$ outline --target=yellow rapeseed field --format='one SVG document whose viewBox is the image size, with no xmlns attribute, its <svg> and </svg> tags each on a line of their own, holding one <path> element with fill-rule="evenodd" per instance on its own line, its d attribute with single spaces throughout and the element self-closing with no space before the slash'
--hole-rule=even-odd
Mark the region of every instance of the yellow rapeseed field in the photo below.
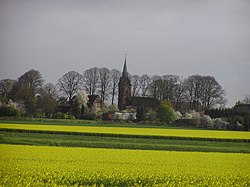
<svg viewBox="0 0 250 187">
<path fill-rule="evenodd" d="M 71 126 L 49 125 L 41 125 L 19 124 L 7 124 L 1 123 L 0 128 L 16 129 L 37 130 L 52 131 L 75 132 L 99 133 L 118 134 L 140 135 L 159 136 L 169 136 L 186 137 L 205 138 L 209 138 L 244 139 L 250 139 L 250 132 L 229 131 L 209 130 L 197 130 L 173 129 L 151 128 L 136 128 L 114 127 L 102 127 L 92 126 L 94 127 L 88 126 Z"/>
<path fill-rule="evenodd" d="M 162 186 L 166 185 L 171 186 L 250 186 L 250 154 L 215 153 L 185 152 L 152 151 L 132 150 L 98 149 L 84 148 L 74 148 L 39 146 L 3 145 L 0 145 L 0 186 L 97 186 Z"/>
</svg>

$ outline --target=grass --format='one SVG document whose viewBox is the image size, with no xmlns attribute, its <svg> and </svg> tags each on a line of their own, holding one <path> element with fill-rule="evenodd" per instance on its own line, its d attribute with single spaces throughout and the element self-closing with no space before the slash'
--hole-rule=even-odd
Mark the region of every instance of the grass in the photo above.
<svg viewBox="0 0 250 187">
<path fill-rule="evenodd" d="M 0 144 L 9 144 L 32 145 L 40 145 L 54 146 L 77 147 L 107 148 L 124 149 L 158 150 L 192 151 L 211 152 L 221 152 L 244 153 L 250 153 L 250 144 L 242 142 L 223 142 L 209 141 L 175 140 L 161 139 L 131 138 L 122 138 L 91 136 L 66 135 L 58 134 L 25 133 L 16 132 L 0 132 Z"/>
</svg>

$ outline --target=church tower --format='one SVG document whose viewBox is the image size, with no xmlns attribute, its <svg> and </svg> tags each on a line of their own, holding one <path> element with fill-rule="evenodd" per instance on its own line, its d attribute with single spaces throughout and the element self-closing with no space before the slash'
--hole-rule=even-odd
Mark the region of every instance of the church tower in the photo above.
<svg viewBox="0 0 250 187">
<path fill-rule="evenodd" d="M 131 105 L 131 85 L 128 74 L 127 70 L 126 57 L 125 55 L 125 60 L 122 75 L 120 78 L 118 86 L 118 106 L 119 110 L 125 110 L 127 105 L 128 106 Z"/>
</svg>

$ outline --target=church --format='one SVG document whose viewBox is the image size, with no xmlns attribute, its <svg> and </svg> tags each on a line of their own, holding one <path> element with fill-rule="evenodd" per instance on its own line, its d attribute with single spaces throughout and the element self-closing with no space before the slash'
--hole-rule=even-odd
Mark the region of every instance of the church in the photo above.
<svg viewBox="0 0 250 187">
<path fill-rule="evenodd" d="M 138 110 L 138 109 L 147 112 L 156 110 L 160 103 L 157 99 L 149 97 L 132 97 L 131 94 L 131 83 L 127 69 L 126 56 L 125 59 L 124 66 L 123 68 L 122 75 L 120 78 L 118 86 L 118 108 L 120 111 L 125 110 L 128 108 L 132 108 Z"/>
</svg>

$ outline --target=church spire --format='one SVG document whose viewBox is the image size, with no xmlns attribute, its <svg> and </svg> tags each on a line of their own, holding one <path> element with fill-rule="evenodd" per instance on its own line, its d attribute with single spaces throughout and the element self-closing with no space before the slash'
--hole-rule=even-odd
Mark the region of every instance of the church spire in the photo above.
<svg viewBox="0 0 250 187">
<path fill-rule="evenodd" d="M 128 77 L 127 66 L 126 62 L 126 58 L 127 54 L 125 54 L 125 60 L 122 74 L 122 77 Z"/>
<path fill-rule="evenodd" d="M 119 110 L 125 110 L 127 106 L 130 106 L 131 104 L 131 85 L 128 72 L 127 69 L 126 58 L 127 54 L 125 54 L 125 58 L 123 70 L 122 75 L 120 78 L 118 85 L 118 106 Z"/>
</svg>

